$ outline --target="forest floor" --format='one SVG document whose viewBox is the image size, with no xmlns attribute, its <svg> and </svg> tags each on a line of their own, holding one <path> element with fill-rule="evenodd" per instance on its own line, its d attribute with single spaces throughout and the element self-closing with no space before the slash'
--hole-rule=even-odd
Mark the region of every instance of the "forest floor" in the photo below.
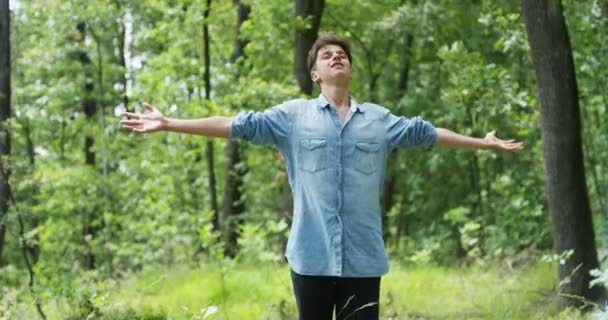
<svg viewBox="0 0 608 320">
<path fill-rule="evenodd" d="M 87 312 L 91 319 L 138 319 L 142 320 L 161 319 L 216 319 L 220 320 L 237 319 L 297 319 L 288 266 L 284 264 L 252 264 L 224 262 L 203 265 L 195 270 L 174 269 L 162 271 L 152 270 L 125 276 L 121 281 L 111 280 L 93 284 L 79 292 L 88 292 L 89 298 L 77 308 L 57 300 L 44 306 L 49 319 L 86 319 Z M 583 317 L 576 312 L 557 313 L 556 304 L 558 283 L 555 264 L 538 261 L 513 268 L 504 263 L 488 263 L 466 267 L 408 266 L 393 263 L 389 274 L 382 278 L 381 291 L 381 319 L 507 319 L 511 320 L 520 319 L 597 319 L 590 316 Z M 29 320 L 38 318 L 33 312 L 33 305 L 29 304 Z"/>
</svg>

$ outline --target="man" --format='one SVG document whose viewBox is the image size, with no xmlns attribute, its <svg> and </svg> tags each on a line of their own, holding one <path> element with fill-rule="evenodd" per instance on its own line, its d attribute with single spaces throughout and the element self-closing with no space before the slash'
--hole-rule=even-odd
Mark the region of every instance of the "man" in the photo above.
<svg viewBox="0 0 608 320">
<path fill-rule="evenodd" d="M 144 104 L 148 114 L 124 113 L 129 119 L 120 121 L 124 127 L 136 132 L 171 131 L 215 137 L 243 139 L 256 144 L 270 144 L 276 146 L 284 158 L 294 199 L 293 221 L 285 255 L 292 271 L 292 281 L 300 318 L 307 320 L 331 320 L 334 311 L 337 319 L 379 319 L 379 305 L 380 277 L 388 272 L 388 261 L 383 242 L 379 201 L 389 151 L 394 148 L 429 147 L 436 144 L 450 148 L 464 148 L 500 151 L 518 151 L 524 147 L 521 143 L 496 138 L 493 131 L 481 139 L 464 136 L 436 127 L 418 117 L 411 119 L 396 116 L 383 107 L 369 103 L 357 103 L 349 94 L 349 84 L 352 74 L 352 58 L 348 42 L 334 34 L 322 34 L 309 51 L 308 64 L 312 80 L 320 86 L 321 92 L 318 98 L 291 100 L 262 112 L 243 112 L 234 118 L 214 117 L 192 120 L 168 119 L 152 106 Z"/>
</svg>

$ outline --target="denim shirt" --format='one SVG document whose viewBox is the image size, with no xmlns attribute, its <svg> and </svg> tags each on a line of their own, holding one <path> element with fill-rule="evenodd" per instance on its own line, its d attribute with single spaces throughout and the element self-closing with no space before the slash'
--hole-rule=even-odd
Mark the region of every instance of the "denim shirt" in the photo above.
<svg viewBox="0 0 608 320">
<path fill-rule="evenodd" d="M 262 112 L 242 112 L 233 119 L 230 136 L 258 144 L 275 145 L 282 155 L 286 165 L 294 203 L 293 219 L 285 256 L 293 272 L 305 275 L 352 277 L 376 277 L 388 273 L 388 259 L 384 246 L 380 208 L 380 201 L 388 154 L 395 147 L 409 148 L 418 146 L 429 147 L 436 143 L 437 135 L 434 126 L 418 117 L 410 119 L 395 116 L 387 109 L 371 103 L 359 104 L 351 97 L 351 109 L 343 124 L 335 108 L 331 107 L 324 96 L 320 95 L 317 99 L 306 100 L 302 99 L 291 100 Z"/>
</svg>

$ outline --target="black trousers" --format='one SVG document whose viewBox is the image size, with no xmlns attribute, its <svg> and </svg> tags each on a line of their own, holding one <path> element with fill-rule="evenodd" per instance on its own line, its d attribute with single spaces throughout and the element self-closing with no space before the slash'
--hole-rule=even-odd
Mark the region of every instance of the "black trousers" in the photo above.
<svg viewBox="0 0 608 320">
<path fill-rule="evenodd" d="M 310 276 L 297 274 L 292 269 L 291 274 L 294 292 L 297 304 L 300 320 L 332 320 L 332 315 L 335 309 L 336 320 L 379 320 L 379 305 L 380 277 L 368 278 L 352 278 L 321 276 Z"/>
</svg>

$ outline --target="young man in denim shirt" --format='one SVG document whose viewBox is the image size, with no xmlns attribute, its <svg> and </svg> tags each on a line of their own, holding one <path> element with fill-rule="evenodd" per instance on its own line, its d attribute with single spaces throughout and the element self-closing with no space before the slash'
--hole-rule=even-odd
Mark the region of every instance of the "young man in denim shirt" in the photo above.
<svg viewBox="0 0 608 320">
<path fill-rule="evenodd" d="M 496 138 L 494 132 L 490 132 L 483 139 L 464 136 L 445 129 L 436 128 L 419 117 L 409 119 L 394 115 L 386 108 L 370 103 L 359 103 L 349 95 L 349 85 L 352 75 L 352 58 L 348 42 L 334 34 L 322 34 L 309 51 L 308 64 L 312 80 L 320 86 L 321 94 L 316 98 L 291 100 L 262 112 L 242 112 L 235 117 L 213 117 L 191 120 L 169 119 L 149 104 L 144 104 L 147 114 L 124 113 L 129 118 L 120 122 L 124 127 L 136 132 L 170 131 L 216 137 L 245 140 L 257 144 L 275 145 L 282 155 L 287 169 L 294 200 L 293 220 L 285 256 L 291 269 L 292 281 L 300 318 L 307 320 L 331 320 L 334 311 L 337 319 L 379 319 L 379 305 L 380 277 L 388 272 L 388 261 L 383 242 L 379 201 L 389 152 L 394 148 L 430 147 L 436 144 L 444 147 L 492 150 L 497 151 L 518 151 L 524 147 L 521 143 Z"/>
</svg>

